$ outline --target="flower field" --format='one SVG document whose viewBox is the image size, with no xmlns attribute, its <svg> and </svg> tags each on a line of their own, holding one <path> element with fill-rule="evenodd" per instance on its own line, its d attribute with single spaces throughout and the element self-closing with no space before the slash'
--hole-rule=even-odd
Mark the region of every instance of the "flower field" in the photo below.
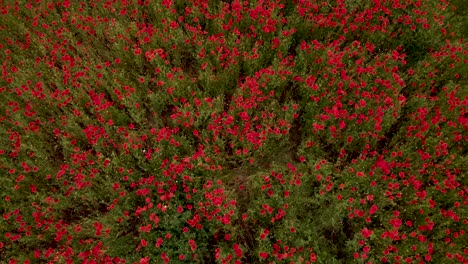
<svg viewBox="0 0 468 264">
<path fill-rule="evenodd" d="M 394 263 L 468 263 L 468 15 L 467 0 L 290 0 L 227 1 L 209 0 L 106 0 L 84 1 L 0 0 L 0 195 L 0 263 Z"/>
</svg>

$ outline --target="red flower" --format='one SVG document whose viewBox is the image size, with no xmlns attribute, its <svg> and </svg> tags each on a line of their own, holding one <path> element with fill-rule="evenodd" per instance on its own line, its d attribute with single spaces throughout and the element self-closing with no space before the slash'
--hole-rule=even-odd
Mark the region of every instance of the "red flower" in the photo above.
<svg viewBox="0 0 468 264">
<path fill-rule="evenodd" d="M 378 210 L 378 208 L 375 204 L 371 206 L 369 213 L 369 215 L 375 214 Z"/>
<path fill-rule="evenodd" d="M 361 233 L 363 237 L 367 239 L 369 237 L 373 234 L 373 231 L 366 228 L 365 228 L 363 229 L 362 229 Z"/>
<path fill-rule="evenodd" d="M 315 253 L 311 253 L 310 256 L 310 260 L 311 262 L 315 262 L 316 260 L 316 254 Z"/>
<path fill-rule="evenodd" d="M 141 239 L 141 241 L 140 241 L 142 246 L 145 247 L 147 246 L 147 241 L 145 239 Z"/>
<path fill-rule="evenodd" d="M 223 224 L 226 224 L 224 225 L 229 224 L 230 224 L 231 221 L 229 215 L 224 215 L 222 219 Z"/>
<path fill-rule="evenodd" d="M 148 264 L 150 259 L 148 258 L 150 257 L 143 257 L 145 258 L 141 258 L 139 262 L 141 264 Z"/>
</svg>

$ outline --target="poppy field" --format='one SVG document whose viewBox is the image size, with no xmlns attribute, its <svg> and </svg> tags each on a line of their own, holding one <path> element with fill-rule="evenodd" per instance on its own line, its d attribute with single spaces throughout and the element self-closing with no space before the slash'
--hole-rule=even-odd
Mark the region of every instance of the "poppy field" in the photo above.
<svg viewBox="0 0 468 264">
<path fill-rule="evenodd" d="M 468 8 L 467 0 L 292 0 L 225 1 L 211 0 L 106 0 L 83 1 L 0 0 L 0 264 L 29 263 L 420 263 L 468 263 Z"/>
</svg>

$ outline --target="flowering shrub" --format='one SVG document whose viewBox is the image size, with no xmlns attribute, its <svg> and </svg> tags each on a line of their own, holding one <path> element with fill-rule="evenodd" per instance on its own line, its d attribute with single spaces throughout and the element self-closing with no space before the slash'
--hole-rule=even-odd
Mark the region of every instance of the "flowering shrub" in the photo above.
<svg viewBox="0 0 468 264">
<path fill-rule="evenodd" d="M 1 6 L 0 48 L 2 56 L 2 81 L 0 85 L 0 175 L 0 263 L 381 263 L 468 263 L 467 159 L 468 123 L 468 53 L 466 13 L 462 11 L 463 1 L 316 1 L 151 1 L 36 1 L 9 1 Z"/>
</svg>

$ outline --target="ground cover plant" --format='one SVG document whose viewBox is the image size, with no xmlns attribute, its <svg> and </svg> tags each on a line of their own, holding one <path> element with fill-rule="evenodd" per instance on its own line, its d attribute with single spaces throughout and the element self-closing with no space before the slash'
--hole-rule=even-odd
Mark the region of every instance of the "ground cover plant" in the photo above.
<svg viewBox="0 0 468 264">
<path fill-rule="evenodd" d="M 468 263 L 468 177 L 468 42 L 467 1 L 428 0 L 318 1 L 314 0 L 276 1 L 247 1 L 180 0 L 10 1 L 0 2 L 0 62 L 2 66 L 0 92 L 0 263 Z"/>
</svg>

